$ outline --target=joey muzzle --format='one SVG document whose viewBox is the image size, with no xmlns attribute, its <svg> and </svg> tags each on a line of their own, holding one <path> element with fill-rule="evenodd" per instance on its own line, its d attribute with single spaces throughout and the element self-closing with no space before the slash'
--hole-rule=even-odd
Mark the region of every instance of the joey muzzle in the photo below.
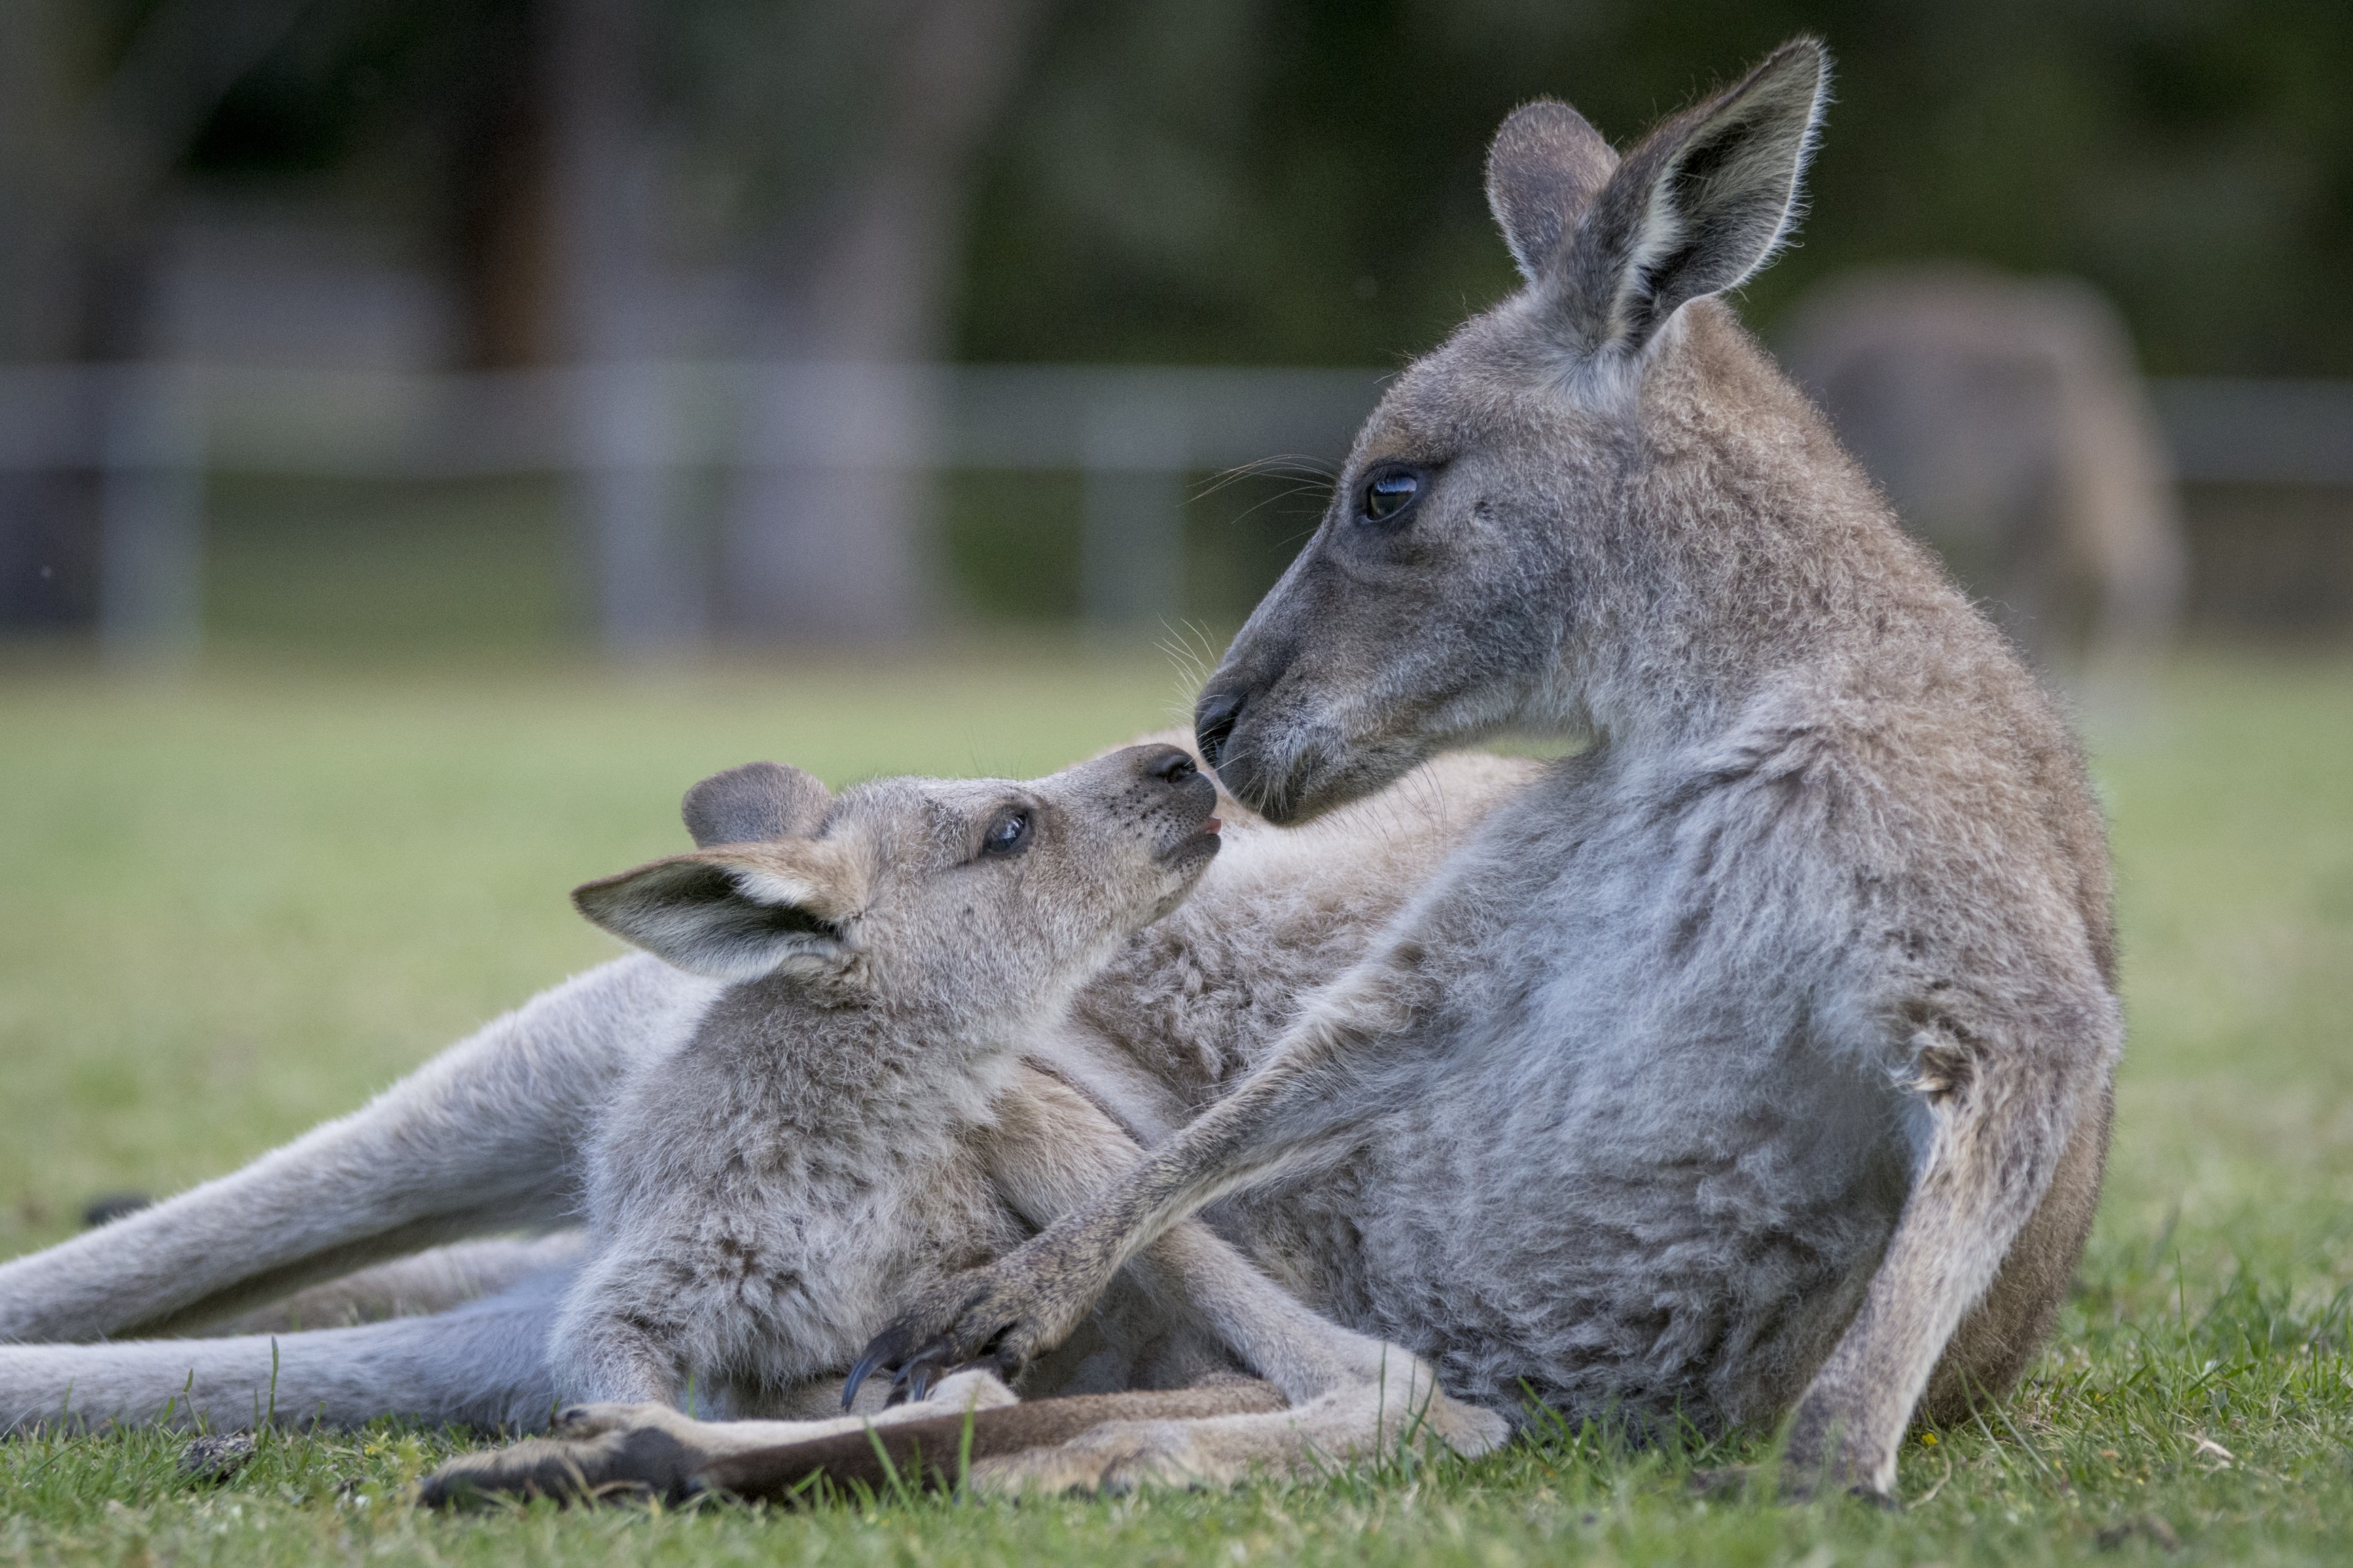
<svg viewBox="0 0 2353 1568">
<path fill-rule="evenodd" d="M 1199 771 L 1192 756 L 1178 747 L 1163 745 L 1133 748 L 1137 773 L 1148 789 L 1168 792 L 1168 812 L 1176 824 L 1176 832 L 1155 848 L 1161 861 L 1177 864 L 1216 854 L 1221 843 L 1218 837 L 1222 825 L 1213 814 L 1217 798 L 1216 785 Z"/>
</svg>

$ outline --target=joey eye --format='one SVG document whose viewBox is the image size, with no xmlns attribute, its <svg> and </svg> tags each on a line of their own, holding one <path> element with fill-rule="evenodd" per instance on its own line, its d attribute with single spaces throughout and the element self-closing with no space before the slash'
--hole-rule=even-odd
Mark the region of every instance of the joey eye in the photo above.
<svg viewBox="0 0 2353 1568">
<path fill-rule="evenodd" d="M 1018 855 L 1027 847 L 1030 838 L 1032 821 L 1030 813 L 1025 809 L 1016 809 L 1004 813 L 992 824 L 984 836 L 981 849 L 982 856 L 1001 858 Z"/>
<path fill-rule="evenodd" d="M 1376 473 L 1366 486 L 1361 511 L 1367 521 L 1388 522 L 1400 515 L 1418 497 L 1421 482 L 1419 475 L 1410 469 L 1388 468 Z"/>
</svg>

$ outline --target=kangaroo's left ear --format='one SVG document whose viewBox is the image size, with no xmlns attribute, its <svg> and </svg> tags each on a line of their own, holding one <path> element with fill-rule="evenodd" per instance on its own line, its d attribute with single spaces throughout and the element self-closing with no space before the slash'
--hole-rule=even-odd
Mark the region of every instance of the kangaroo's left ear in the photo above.
<svg viewBox="0 0 2353 1568">
<path fill-rule="evenodd" d="M 870 884 L 868 858 L 857 839 L 846 837 L 739 844 L 677 856 L 580 887 L 573 895 L 575 905 L 591 921 L 686 972 L 736 983 L 760 978 L 797 959 L 825 965 L 845 955 L 851 923 L 865 907 Z"/>
<path fill-rule="evenodd" d="M 1685 302 L 1736 287 L 1764 265 L 1788 235 L 1799 208 L 1799 179 L 1812 149 L 1827 95 L 1829 59 L 1819 40 L 1801 38 L 1782 46 L 1739 83 L 1717 97 L 1663 122 L 1623 159 L 1592 202 L 1562 256 L 1556 300 L 1570 347 L 1582 354 L 1639 353 Z"/>
</svg>

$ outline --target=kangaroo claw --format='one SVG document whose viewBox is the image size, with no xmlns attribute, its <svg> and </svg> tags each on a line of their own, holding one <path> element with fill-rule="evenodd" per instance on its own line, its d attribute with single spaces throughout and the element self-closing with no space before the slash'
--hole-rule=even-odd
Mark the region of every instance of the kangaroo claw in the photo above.
<svg viewBox="0 0 2353 1568">
<path fill-rule="evenodd" d="M 881 1349 L 882 1340 L 879 1336 L 851 1369 L 846 1380 L 841 1398 L 841 1407 L 846 1412 L 853 1410 L 857 1395 L 866 1380 L 884 1364 L 885 1352 Z"/>
<path fill-rule="evenodd" d="M 1045 1343 L 1034 1327 L 1040 1315 L 1032 1307 L 1021 1276 L 999 1262 L 946 1280 L 874 1337 L 853 1370 L 844 1391 L 847 1401 L 873 1373 L 890 1373 L 894 1386 L 890 1404 L 920 1400 L 938 1379 L 972 1367 L 987 1368 L 1009 1384 Z"/>
</svg>

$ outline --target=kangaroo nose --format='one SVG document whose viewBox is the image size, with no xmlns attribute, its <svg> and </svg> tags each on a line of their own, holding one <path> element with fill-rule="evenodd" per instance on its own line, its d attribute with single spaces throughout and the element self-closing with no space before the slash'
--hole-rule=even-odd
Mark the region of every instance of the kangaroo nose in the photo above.
<svg viewBox="0 0 2353 1568">
<path fill-rule="evenodd" d="M 1211 768 L 1220 767 L 1224 749 L 1247 700 L 1242 695 L 1229 690 L 1204 692 L 1198 704 L 1196 733 L 1202 755 Z"/>
<path fill-rule="evenodd" d="M 1180 749 L 1168 747 L 1159 751 L 1145 763 L 1144 772 L 1147 777 L 1170 785 L 1180 784 L 1197 774 L 1198 770 L 1191 757 Z"/>
</svg>

